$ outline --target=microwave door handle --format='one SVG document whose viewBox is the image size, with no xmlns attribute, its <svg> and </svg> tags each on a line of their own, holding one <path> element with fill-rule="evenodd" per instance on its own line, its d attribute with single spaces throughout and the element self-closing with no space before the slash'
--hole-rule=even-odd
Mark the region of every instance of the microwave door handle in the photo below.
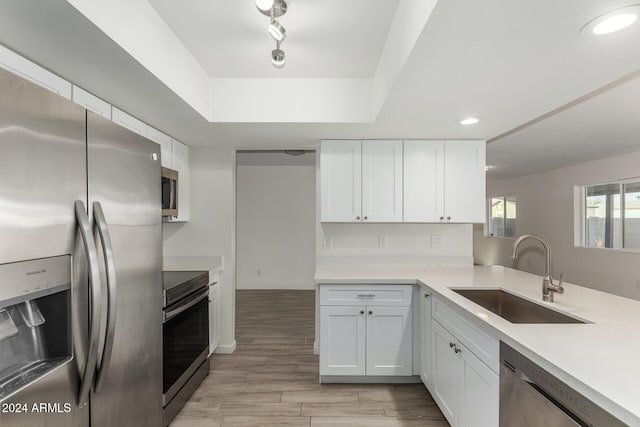
<svg viewBox="0 0 640 427">
<path fill-rule="evenodd" d="M 77 404 L 80 409 L 88 403 L 88 398 L 95 373 L 98 353 L 101 316 L 100 304 L 101 296 L 100 276 L 99 271 L 97 250 L 89 222 L 84 203 L 78 199 L 75 203 L 75 213 L 87 260 L 90 297 L 89 316 L 90 314 L 89 345 L 79 391 Z"/>
<path fill-rule="evenodd" d="M 117 301 L 116 297 L 117 293 L 116 271 L 114 261 L 113 249 L 107 224 L 100 202 L 93 202 L 94 226 L 97 230 L 100 238 L 104 259 L 107 284 L 107 295 L 105 299 L 107 302 L 107 313 L 106 330 L 102 357 L 100 361 L 95 384 L 95 393 L 99 392 L 106 376 L 110 364 L 114 341 L 117 310 Z"/>
</svg>

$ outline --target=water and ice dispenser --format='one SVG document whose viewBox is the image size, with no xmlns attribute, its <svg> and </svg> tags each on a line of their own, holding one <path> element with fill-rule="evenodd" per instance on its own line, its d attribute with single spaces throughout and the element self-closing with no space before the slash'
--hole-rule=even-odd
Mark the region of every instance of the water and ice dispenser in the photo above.
<svg viewBox="0 0 640 427">
<path fill-rule="evenodd" d="M 0 265 L 0 401 L 68 360 L 72 354 L 71 323 L 71 256 L 66 256 L 55 257 Z"/>
</svg>

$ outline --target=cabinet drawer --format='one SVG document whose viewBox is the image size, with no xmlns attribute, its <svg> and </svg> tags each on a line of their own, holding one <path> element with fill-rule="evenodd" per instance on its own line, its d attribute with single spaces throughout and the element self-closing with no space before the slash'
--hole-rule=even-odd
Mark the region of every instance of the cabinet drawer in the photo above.
<svg viewBox="0 0 640 427">
<path fill-rule="evenodd" d="M 358 285 L 336 284 L 322 284 L 320 287 L 320 305 L 355 305 L 378 306 L 411 306 L 412 285 Z"/>
<path fill-rule="evenodd" d="M 464 345 L 490 368 L 497 373 L 499 372 L 499 341 L 484 332 L 462 317 L 437 298 L 433 298 L 432 317 L 451 333 Z"/>
</svg>

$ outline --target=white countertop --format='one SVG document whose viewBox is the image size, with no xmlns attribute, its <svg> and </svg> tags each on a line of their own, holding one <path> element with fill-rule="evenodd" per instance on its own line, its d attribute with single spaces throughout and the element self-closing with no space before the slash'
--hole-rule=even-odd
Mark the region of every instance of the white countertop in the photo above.
<svg viewBox="0 0 640 427">
<path fill-rule="evenodd" d="M 205 257 L 179 256 L 165 256 L 163 259 L 163 271 L 200 271 L 209 270 L 209 280 L 212 280 L 213 275 L 224 270 L 223 260 L 223 256 Z"/>
<path fill-rule="evenodd" d="M 360 283 L 417 284 L 426 285 L 454 306 L 475 324 L 505 342 L 591 400 L 631 426 L 640 426 L 640 302 L 564 282 L 565 293 L 555 295 L 555 303 L 541 302 L 541 277 L 501 266 L 483 267 L 426 267 L 415 265 L 317 265 L 315 277 L 316 283 Z M 452 291 L 449 287 L 468 287 L 501 288 L 557 310 L 591 322 L 587 324 L 513 324 Z"/>
</svg>

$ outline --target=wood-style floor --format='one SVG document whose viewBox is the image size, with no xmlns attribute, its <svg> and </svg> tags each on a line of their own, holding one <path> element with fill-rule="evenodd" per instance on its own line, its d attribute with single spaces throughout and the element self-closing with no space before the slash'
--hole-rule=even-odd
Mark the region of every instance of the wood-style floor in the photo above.
<svg viewBox="0 0 640 427">
<path fill-rule="evenodd" d="M 236 329 L 237 351 L 231 355 L 214 354 L 209 375 L 169 427 L 229 427 L 234 426 L 261 427 L 265 426 L 310 427 L 444 427 L 449 426 L 423 384 L 395 385 L 373 384 L 318 384 L 318 356 L 313 356 L 315 291 L 253 291 L 243 290 L 236 293 Z"/>
</svg>

